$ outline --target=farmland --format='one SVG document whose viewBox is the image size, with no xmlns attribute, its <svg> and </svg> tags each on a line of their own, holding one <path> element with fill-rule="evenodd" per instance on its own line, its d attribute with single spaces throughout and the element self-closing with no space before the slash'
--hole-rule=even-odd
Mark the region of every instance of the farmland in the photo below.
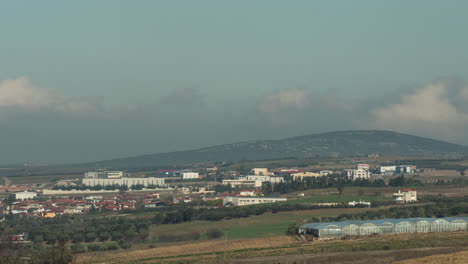
<svg viewBox="0 0 468 264">
<path fill-rule="evenodd" d="M 92 257 L 94 263 L 227 263 L 273 263 L 288 263 L 288 260 L 296 258 L 304 263 L 322 263 L 331 257 L 337 259 L 341 256 L 348 255 L 355 257 L 356 252 L 363 252 L 377 255 L 387 252 L 393 254 L 392 260 L 400 260 L 435 254 L 468 250 L 468 233 L 464 232 L 446 233 L 386 236 L 370 237 L 348 240 L 318 241 L 306 243 L 295 240 L 291 237 L 281 236 L 276 236 L 268 238 L 242 239 L 225 241 L 221 240 L 193 243 L 182 245 L 172 245 L 155 248 L 138 250 L 96 254 L 87 254 L 80 256 L 79 261 Z M 414 254 L 415 250 L 408 254 L 408 249 L 418 249 L 419 254 Z M 312 261 L 320 257 L 325 257 L 319 262 Z M 433 250 L 423 250 L 431 247 Z"/>
</svg>

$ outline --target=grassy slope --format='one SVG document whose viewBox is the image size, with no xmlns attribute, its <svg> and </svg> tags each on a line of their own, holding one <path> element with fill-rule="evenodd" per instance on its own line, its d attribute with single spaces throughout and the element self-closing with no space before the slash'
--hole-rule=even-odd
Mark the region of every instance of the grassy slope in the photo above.
<svg viewBox="0 0 468 264">
<path fill-rule="evenodd" d="M 306 223 L 313 217 L 319 216 L 324 217 L 336 216 L 343 213 L 356 213 L 376 209 L 360 208 L 335 208 L 331 209 L 324 209 L 286 212 L 281 212 L 274 214 L 268 213 L 263 215 L 237 219 L 232 219 L 214 222 L 210 221 L 196 221 L 178 224 L 166 225 L 152 226 L 150 233 L 150 237 L 156 237 L 162 233 L 170 233 L 175 234 L 195 232 L 204 232 L 208 229 L 214 227 L 220 228 L 226 231 L 229 239 L 235 239 L 261 237 L 267 237 L 280 235 L 284 235 L 289 225 L 293 223 Z"/>
</svg>

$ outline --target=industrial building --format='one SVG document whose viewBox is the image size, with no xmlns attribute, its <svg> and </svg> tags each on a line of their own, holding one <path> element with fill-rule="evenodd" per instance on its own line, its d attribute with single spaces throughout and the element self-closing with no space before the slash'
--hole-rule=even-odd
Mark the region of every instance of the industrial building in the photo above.
<svg viewBox="0 0 468 264">
<path fill-rule="evenodd" d="M 136 185 L 140 184 L 145 186 L 146 187 L 151 185 L 154 186 L 164 186 L 165 184 L 165 179 L 163 178 L 158 178 L 151 177 L 147 178 L 131 178 L 109 179 L 82 179 L 82 184 L 87 186 L 91 186 L 102 185 L 100 186 L 112 185 L 129 186 Z"/>
<path fill-rule="evenodd" d="M 14 194 L 16 200 L 22 200 L 20 201 L 26 200 L 33 199 L 37 197 L 37 193 L 33 192 L 23 191 L 25 192 L 19 192 Z"/>
<path fill-rule="evenodd" d="M 299 230 L 299 234 L 306 234 L 313 235 L 320 238 L 327 238 L 351 236 L 363 236 L 377 234 L 419 233 L 436 232 L 443 232 L 466 231 L 467 227 L 468 217 L 447 217 L 443 218 L 418 218 L 396 219 L 364 220 L 357 220 L 337 222 L 315 223 L 310 223 L 300 226 Z"/>
<path fill-rule="evenodd" d="M 287 201 L 287 198 L 283 198 L 263 197 L 232 197 L 228 196 L 223 199 L 223 205 L 231 204 L 237 206 L 241 206 L 259 204 L 269 203 L 282 202 Z"/>
<path fill-rule="evenodd" d="M 298 172 L 296 173 L 291 173 L 291 177 L 295 180 L 304 180 L 304 178 L 311 177 L 320 177 L 321 175 L 320 173 L 312 172 Z"/>
<path fill-rule="evenodd" d="M 371 173 L 367 170 L 362 169 L 359 169 L 355 170 L 347 170 L 347 174 L 348 178 L 353 179 L 351 180 L 364 179 L 370 179 L 370 177 Z"/>
<path fill-rule="evenodd" d="M 123 178 L 125 173 L 122 171 L 90 171 L 92 172 L 87 172 L 84 174 L 84 178 L 89 179 L 119 179 Z"/>
<path fill-rule="evenodd" d="M 199 179 L 200 177 L 199 173 L 197 172 L 182 172 L 182 179 Z"/>
</svg>

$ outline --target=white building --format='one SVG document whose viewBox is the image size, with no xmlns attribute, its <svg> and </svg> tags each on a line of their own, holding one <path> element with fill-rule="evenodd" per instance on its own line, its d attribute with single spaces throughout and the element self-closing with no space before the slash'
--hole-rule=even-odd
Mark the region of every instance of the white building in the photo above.
<svg viewBox="0 0 468 264">
<path fill-rule="evenodd" d="M 365 206 L 370 208 L 371 206 L 371 202 L 359 201 L 360 202 L 353 201 L 351 202 L 349 202 L 348 205 L 353 207 L 360 206 Z"/>
<path fill-rule="evenodd" d="M 284 181 L 284 179 L 283 177 L 275 176 L 263 176 L 253 175 L 249 175 L 245 177 L 239 177 L 239 179 L 251 180 L 264 182 L 279 183 Z"/>
<path fill-rule="evenodd" d="M 241 186 L 248 187 L 261 187 L 262 185 L 262 181 L 250 180 L 248 180 L 244 178 L 244 179 L 225 180 L 222 181 L 222 184 L 225 185 L 230 185 L 233 187 Z"/>
<path fill-rule="evenodd" d="M 255 191 L 251 190 L 247 191 L 240 191 L 239 195 L 242 196 L 255 196 Z"/>
<path fill-rule="evenodd" d="M 124 177 L 124 172 L 122 171 L 90 171 L 92 172 L 87 172 L 84 174 L 84 178 L 89 179 L 119 179 Z"/>
<path fill-rule="evenodd" d="M 417 194 L 416 190 L 412 189 L 402 189 L 404 190 L 399 190 L 398 193 L 394 193 L 393 196 L 394 200 L 398 203 L 404 203 L 417 202 Z"/>
<path fill-rule="evenodd" d="M 110 179 L 120 179 L 124 177 L 124 172 L 122 171 L 106 171 L 105 173 L 107 174 L 107 178 Z"/>
<path fill-rule="evenodd" d="M 25 191 L 23 192 L 21 192 L 15 193 L 15 199 L 18 200 L 22 200 L 20 201 L 32 199 L 37 197 L 37 194 L 35 192 L 31 192 Z"/>
<path fill-rule="evenodd" d="M 365 170 L 369 171 L 370 169 L 370 168 L 369 164 L 358 164 L 357 169 L 360 170 Z"/>
<path fill-rule="evenodd" d="M 253 168 L 252 170 L 254 175 L 263 176 L 267 176 L 271 174 L 268 172 L 268 168 Z"/>
<path fill-rule="evenodd" d="M 380 169 L 380 174 L 383 174 L 392 175 L 396 172 L 397 168 L 396 164 L 391 166 L 381 166 Z"/>
<path fill-rule="evenodd" d="M 291 175 L 294 181 L 295 180 L 302 180 L 307 177 L 319 177 L 321 176 L 320 173 L 310 172 L 299 172 L 297 173 L 292 173 Z"/>
<path fill-rule="evenodd" d="M 183 172 L 182 175 L 182 179 L 199 179 L 200 177 L 199 173 L 197 172 Z"/>
<path fill-rule="evenodd" d="M 282 198 L 262 197 L 232 197 L 228 196 L 223 199 L 223 205 L 230 204 L 237 206 L 253 205 L 258 204 L 270 203 L 281 202 L 287 201 L 287 198 Z"/>
<path fill-rule="evenodd" d="M 165 179 L 163 178 L 157 178 L 151 177 L 149 178 L 131 178 L 109 179 L 82 179 L 82 184 L 88 186 L 93 186 L 100 185 L 104 186 L 109 185 L 118 185 L 123 186 L 125 185 L 131 187 L 129 186 L 140 184 L 144 185 L 146 187 L 150 185 L 157 186 L 164 186 L 165 184 Z"/>
<path fill-rule="evenodd" d="M 368 170 L 358 169 L 356 170 L 347 170 L 347 174 L 348 178 L 353 179 L 351 180 L 364 179 L 370 179 L 370 173 Z"/>
<path fill-rule="evenodd" d="M 327 176 L 333 174 L 333 171 L 327 170 L 323 170 L 319 172 L 320 176 Z"/>
<path fill-rule="evenodd" d="M 397 166 L 397 173 L 402 174 L 411 174 L 416 172 L 416 166 L 414 165 L 401 165 Z"/>
</svg>

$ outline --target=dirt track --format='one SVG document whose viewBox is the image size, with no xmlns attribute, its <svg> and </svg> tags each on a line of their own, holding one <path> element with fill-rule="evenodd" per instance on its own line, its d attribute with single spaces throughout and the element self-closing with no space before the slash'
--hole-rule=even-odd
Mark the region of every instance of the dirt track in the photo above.
<svg viewBox="0 0 468 264">
<path fill-rule="evenodd" d="M 444 254 L 436 255 L 425 257 L 414 259 L 397 262 L 397 264 L 417 264 L 421 263 L 428 264 L 441 264 L 439 263 L 448 264 L 463 264 L 468 263 L 468 251 L 461 251 L 463 252 L 459 252 L 448 254 Z"/>
</svg>

